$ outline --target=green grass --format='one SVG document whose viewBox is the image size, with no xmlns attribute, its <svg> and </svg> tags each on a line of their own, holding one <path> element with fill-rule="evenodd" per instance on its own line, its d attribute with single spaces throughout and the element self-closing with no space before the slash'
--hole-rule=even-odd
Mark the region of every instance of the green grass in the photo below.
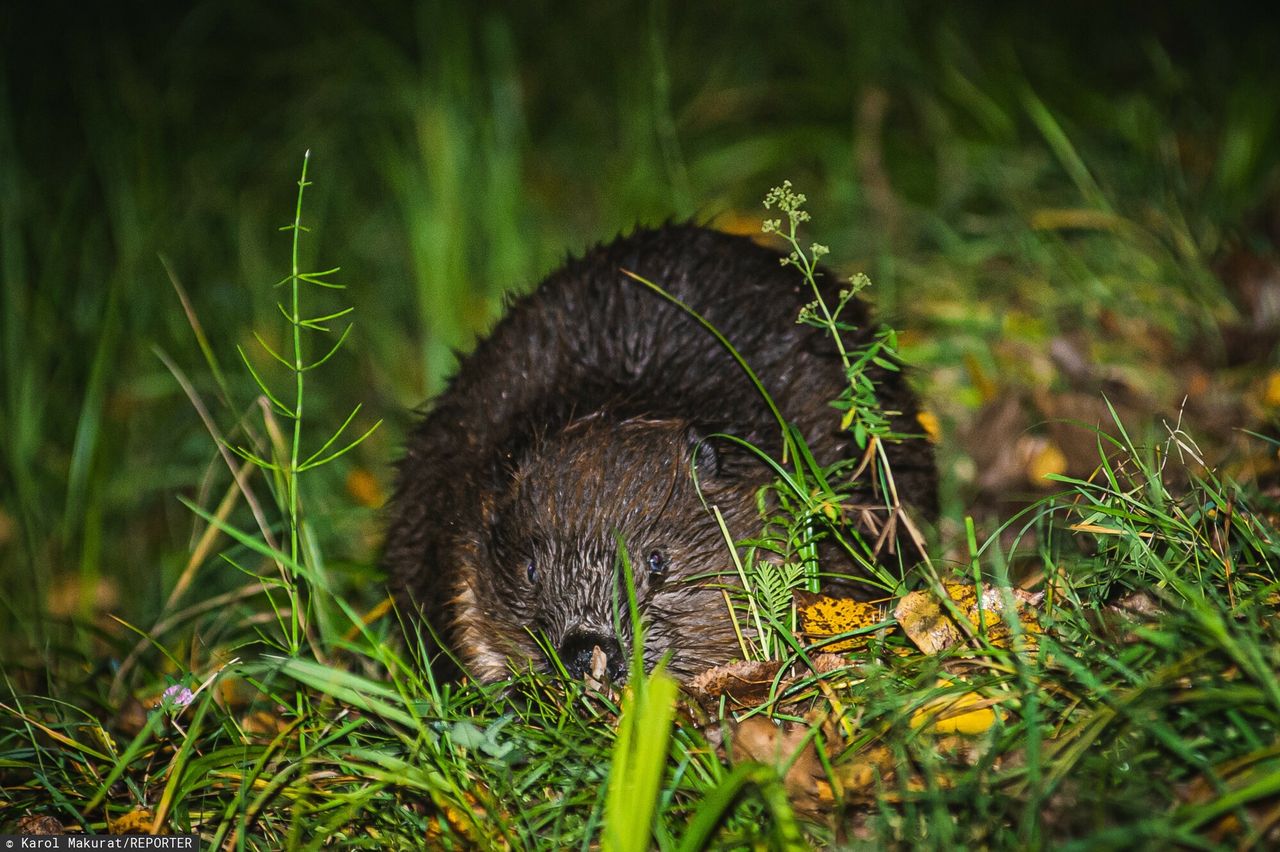
<svg viewBox="0 0 1280 852">
<path fill-rule="evenodd" d="M 0 653 L 0 828 L 32 812 L 93 832 L 140 806 L 211 841 L 264 849 L 340 840 L 379 849 L 431 845 L 590 848 L 607 835 L 617 742 L 619 699 L 520 677 L 505 690 L 436 683 L 393 644 L 394 618 L 365 619 L 381 598 L 376 507 L 414 406 L 442 385 L 455 358 L 500 313 L 503 293 L 529 287 L 564 256 L 640 221 L 719 215 L 739 230 L 758 230 L 757 199 L 786 176 L 808 191 L 820 237 L 843 272 L 866 272 L 941 430 L 944 512 L 933 557 L 998 584 L 1044 577 L 1046 634 L 1034 655 L 979 646 L 955 654 L 969 686 L 1000 702 L 1006 718 L 965 748 L 910 725 L 912 713 L 938 694 L 942 659 L 909 653 L 901 637 L 877 638 L 848 678 L 827 678 L 841 724 L 814 734 L 846 804 L 808 815 L 772 765 L 720 760 L 717 726 L 679 709 L 668 740 L 641 743 L 668 755 L 654 797 L 624 843 L 695 849 L 814 843 L 993 848 L 1268 845 L 1280 786 L 1275 507 L 1267 491 L 1275 447 L 1233 430 L 1274 434 L 1275 407 L 1259 390 L 1274 368 L 1274 352 L 1238 366 L 1221 357 L 1235 322 L 1252 320 L 1215 262 L 1236 249 L 1275 259 L 1264 215 L 1280 180 L 1279 83 L 1268 21 L 1169 9 L 1133 11 L 863 3 L 819 5 L 538 4 L 476 12 L 464 4 L 266 6 L 234 2 L 157 8 L 137 19 L 61 21 L 52 10 L 0 22 Z M 280 321 L 281 274 L 328 267 L 336 257 L 360 320 L 336 356 L 307 377 L 302 444 L 278 410 L 275 435 L 234 352 L 239 345 L 294 410 L 297 372 L 262 355 L 254 331 L 289 362 L 296 323 Z M 1055 419 L 1102 423 L 1095 450 L 1051 485 L 1025 480 L 986 494 L 969 432 L 987 406 L 1010 396 L 1030 412 L 1025 434 L 1059 440 Z M 1146 399 L 1118 430 L 1107 413 L 1047 415 L 1031 398 L 1118 395 Z M 1188 401 L 1185 426 L 1208 465 L 1181 464 L 1157 414 L 1171 422 L 1198 368 L 1217 394 Z M 285 225 L 299 156 L 314 150 L 306 238 L 292 264 Z M 386 424 L 334 463 L 291 477 L 358 404 L 348 435 Z M 1106 380 L 1083 386 L 1043 354 L 1062 340 L 1076 341 Z M 1134 627 L 1122 625 L 1107 604 L 1141 590 L 1161 611 Z M 219 441 L 277 465 L 233 484 Z M 186 709 L 141 710 L 172 683 L 202 689 Z M 887 756 L 877 781 L 861 789 L 841 776 L 871 752 Z M 803 716 L 810 695 L 779 714 Z"/>
<path fill-rule="evenodd" d="M 886 751 L 885 777 L 848 789 L 851 804 L 831 812 L 798 820 L 777 768 L 748 761 L 727 768 L 687 716 L 669 733 L 671 682 L 655 679 L 618 706 L 574 683 L 550 683 L 528 676 L 488 689 L 439 684 L 387 642 L 390 623 L 353 631 L 328 663 L 266 655 L 217 669 L 189 707 L 154 711 L 129 739 L 105 729 L 90 705 L 18 695 L 4 703 L 18 723 L 2 739 L 9 807 L 55 814 L 67 825 L 93 831 L 144 804 L 178 830 L 196 829 L 218 843 L 241 837 L 250 849 L 330 842 L 381 848 L 419 845 L 586 847 L 603 834 L 611 848 L 648 846 L 649 820 L 662 848 L 697 848 L 860 839 L 876 845 L 1030 847 L 1069 841 L 1129 849 L 1134 842 L 1212 845 L 1214 836 L 1255 843 L 1274 826 L 1280 693 L 1276 677 L 1276 530 L 1235 494 L 1235 532 L 1225 532 L 1226 517 L 1202 507 L 1222 504 L 1224 484 L 1206 478 L 1176 499 L 1130 457 L 1122 455 L 1072 492 L 1073 503 L 1045 504 L 1033 521 L 1104 524 L 1110 532 L 1041 547 L 1053 581 L 1038 651 L 1019 653 L 980 644 L 938 658 L 908 652 L 900 636 L 877 643 L 828 683 L 847 725 L 817 734 L 836 779 L 871 750 Z M 963 745 L 910 724 L 916 710 L 945 691 L 935 684 L 944 664 L 960 665 L 966 687 L 999 700 L 1003 720 Z M 1105 606 L 1118 589 L 1147 589 L 1161 613 L 1128 624 Z M 774 711 L 785 719 L 821 701 L 808 680 Z M 623 769 L 632 758 L 662 772 L 645 783 Z M 992 582 L 1006 582 L 999 558 L 980 557 Z"/>
</svg>

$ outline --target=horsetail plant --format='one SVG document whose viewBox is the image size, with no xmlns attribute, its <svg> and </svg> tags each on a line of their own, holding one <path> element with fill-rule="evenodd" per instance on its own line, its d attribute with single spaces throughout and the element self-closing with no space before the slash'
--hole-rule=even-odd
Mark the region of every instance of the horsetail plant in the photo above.
<svg viewBox="0 0 1280 852">
<path fill-rule="evenodd" d="M 302 307 L 303 284 L 334 291 L 346 289 L 346 285 L 333 280 L 340 266 L 318 271 L 300 271 L 299 250 L 301 235 L 310 230 L 302 225 L 302 210 L 311 150 L 304 154 L 293 221 L 278 230 L 291 232 L 291 271 L 274 286 L 289 288 L 288 306 L 277 301 L 277 307 L 289 324 L 291 348 L 287 356 L 279 353 L 255 330 L 254 337 L 265 352 L 292 373 L 292 398 L 288 403 L 267 382 L 242 347 L 236 349 L 262 395 L 259 399 L 273 444 L 272 460 L 243 446 L 231 446 L 232 451 L 274 476 L 277 496 L 287 517 L 289 536 L 287 561 L 276 560 L 290 598 L 289 651 L 296 654 L 307 634 L 307 622 L 295 579 L 299 574 L 314 574 L 306 569 L 315 567 L 300 513 L 301 501 L 299 486 L 302 474 L 336 460 L 365 441 L 383 423 L 380 419 L 356 439 L 334 449 L 363 406 L 357 402 L 340 426 L 315 450 L 303 455 L 303 422 L 305 407 L 305 375 L 328 362 L 345 343 L 354 325 L 349 321 L 323 355 L 309 362 L 306 357 L 305 331 L 323 335 L 333 334 L 330 324 L 354 313 L 352 305 L 314 316 L 305 316 Z M 293 424 L 288 442 L 273 421 L 275 414 Z"/>
</svg>

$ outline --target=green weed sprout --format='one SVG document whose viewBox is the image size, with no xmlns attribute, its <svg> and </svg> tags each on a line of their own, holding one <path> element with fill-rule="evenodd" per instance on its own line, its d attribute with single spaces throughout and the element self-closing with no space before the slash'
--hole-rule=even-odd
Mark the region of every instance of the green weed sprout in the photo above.
<svg viewBox="0 0 1280 852">
<path fill-rule="evenodd" d="M 766 219 L 762 224 L 762 233 L 776 233 L 789 244 L 791 251 L 782 261 L 783 265 L 796 266 L 812 290 L 815 299 L 801 308 L 797 321 L 826 330 L 837 348 L 849 386 L 834 405 L 845 413 L 841 427 L 851 430 L 859 447 L 865 449 L 870 438 L 882 439 L 899 437 L 893 434 L 887 417 L 878 404 L 874 384 L 865 371 L 873 364 L 889 371 L 896 371 L 896 333 L 891 329 L 880 330 L 870 344 L 852 352 L 846 348 L 842 334 L 857 331 L 856 327 L 839 319 L 843 310 L 863 290 L 872 283 L 862 272 L 850 278 L 848 287 L 840 290 L 834 306 L 828 304 L 817 283 L 817 263 L 831 251 L 826 245 L 815 242 L 805 251 L 799 242 L 798 227 L 812 217 L 803 207 L 808 197 L 793 190 L 790 180 L 784 180 L 781 185 L 770 190 L 763 203 L 766 209 L 777 209 L 786 215 L 786 228 L 781 219 Z M 881 462 L 886 461 L 880 449 Z"/>
<path fill-rule="evenodd" d="M 794 190 L 789 179 L 767 192 L 763 207 L 783 213 L 785 218 L 764 219 L 762 232 L 781 236 L 791 250 L 780 262 L 797 268 L 813 294 L 813 300 L 802 307 L 796 321 L 825 330 L 837 350 L 847 384 L 832 406 L 843 412 L 841 428 L 850 432 L 864 456 L 856 465 L 846 461 L 823 469 L 813 460 L 799 434 L 792 439 L 818 487 L 806 494 L 784 477 L 776 491 L 783 516 L 793 519 L 787 526 L 788 547 L 797 553 L 805 565 L 816 564 L 815 538 L 824 530 L 877 582 L 890 592 L 899 584 L 878 565 L 860 537 L 846 538 L 838 521 L 845 498 L 836 486 L 837 475 L 852 467 L 850 481 L 865 474 L 877 479 L 889 512 L 900 512 L 900 504 L 884 443 L 906 437 L 893 430 L 888 413 L 880 406 L 869 368 L 875 366 L 890 372 L 898 371 L 895 330 L 885 327 L 875 331 L 869 342 L 851 349 L 843 338 L 860 330 L 842 317 L 843 311 L 871 282 L 865 274 L 856 274 L 838 293 L 833 305 L 818 284 L 820 260 L 829 253 L 829 247 L 814 241 L 807 250 L 800 244 L 800 226 L 812 219 L 804 207 L 808 197 Z M 808 571 L 809 590 L 817 592 L 816 571 Z"/>
<path fill-rule="evenodd" d="M 796 321 L 825 330 L 836 348 L 847 384 L 832 406 L 843 412 L 841 428 L 850 431 L 864 458 L 855 465 L 849 460 L 824 467 L 813 458 L 802 436 L 790 426 L 788 447 L 794 454 L 795 477 L 782 470 L 774 490 L 778 512 L 769 522 L 783 536 L 774 543 L 801 567 L 753 559 L 745 574 L 755 619 L 763 617 L 779 628 L 772 650 L 783 653 L 791 646 L 789 629 L 795 627 L 790 591 L 803 585 L 813 593 L 820 590 L 817 542 L 825 533 L 865 571 L 869 580 L 891 592 L 900 582 L 875 561 L 874 554 L 856 531 L 844 529 L 840 520 L 847 497 L 839 483 L 846 470 L 849 481 L 865 474 L 878 478 L 889 510 L 896 513 L 900 507 L 884 443 L 904 437 L 892 431 L 888 413 L 880 407 L 868 369 L 872 366 L 896 372 L 896 333 L 891 329 L 878 330 L 868 343 L 852 349 L 843 338 L 860 330 L 842 317 L 844 310 L 871 281 L 863 274 L 856 275 L 839 292 L 833 305 L 819 286 L 819 264 L 830 248 L 814 241 L 807 250 L 801 245 L 800 226 L 811 220 L 805 195 L 794 190 L 789 179 L 767 192 L 763 207 L 783 213 L 784 218 L 765 218 L 761 231 L 780 236 L 791 249 L 780 263 L 797 268 L 814 297 L 801 308 Z"/>
</svg>

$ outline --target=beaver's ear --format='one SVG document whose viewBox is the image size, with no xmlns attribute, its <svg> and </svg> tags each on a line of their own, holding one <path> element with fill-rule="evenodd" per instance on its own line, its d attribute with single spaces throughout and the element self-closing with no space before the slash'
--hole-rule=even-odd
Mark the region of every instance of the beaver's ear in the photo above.
<svg viewBox="0 0 1280 852">
<path fill-rule="evenodd" d="M 722 471 L 723 459 L 720 451 L 716 445 L 717 441 L 715 437 L 706 435 L 696 427 L 690 426 L 686 433 L 686 438 L 690 451 L 694 469 L 698 476 L 710 477 L 719 475 Z"/>
</svg>

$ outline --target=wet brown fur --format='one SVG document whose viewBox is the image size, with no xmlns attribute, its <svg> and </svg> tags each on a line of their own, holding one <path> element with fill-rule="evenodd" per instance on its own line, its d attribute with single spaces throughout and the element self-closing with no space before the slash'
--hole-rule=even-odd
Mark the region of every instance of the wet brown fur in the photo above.
<svg viewBox="0 0 1280 852">
<path fill-rule="evenodd" d="M 421 613 L 466 670 L 482 680 L 500 679 L 513 666 L 549 666 L 537 635 L 555 647 L 577 630 L 617 637 L 625 656 L 631 636 L 616 562 L 620 540 L 631 556 L 642 617 L 648 626 L 647 663 L 672 652 L 672 671 L 686 677 L 740 655 L 719 587 L 732 563 L 716 521 L 705 506 L 719 507 L 733 536 L 744 537 L 759 529 L 755 493 L 773 478 L 766 466 L 732 443 L 707 437 L 720 432 L 736 435 L 776 455 L 780 451 L 779 430 L 766 405 L 730 354 L 688 314 L 622 273 L 629 269 L 665 288 L 708 319 L 745 357 L 788 419 L 797 424 L 818 459 L 826 464 L 854 452 L 829 403 L 845 383 L 834 348 L 822 332 L 794 321 L 812 294 L 796 269 L 780 266 L 778 253 L 743 239 L 691 225 L 639 231 L 570 261 L 510 308 L 506 316 L 463 363 L 411 436 L 399 473 L 383 560 L 404 613 Z M 898 493 L 928 517 L 935 511 L 936 475 L 930 449 L 923 441 L 907 441 L 888 448 Z M 880 400 L 900 432 L 917 432 L 915 400 L 899 373 L 876 369 Z M 864 306 L 854 303 L 844 317 L 859 327 L 853 347 L 872 334 Z M 841 282 L 825 269 L 820 283 L 832 300 Z M 649 571 L 649 556 L 657 553 L 662 571 Z M 869 484 L 860 496 L 874 503 Z"/>
</svg>

